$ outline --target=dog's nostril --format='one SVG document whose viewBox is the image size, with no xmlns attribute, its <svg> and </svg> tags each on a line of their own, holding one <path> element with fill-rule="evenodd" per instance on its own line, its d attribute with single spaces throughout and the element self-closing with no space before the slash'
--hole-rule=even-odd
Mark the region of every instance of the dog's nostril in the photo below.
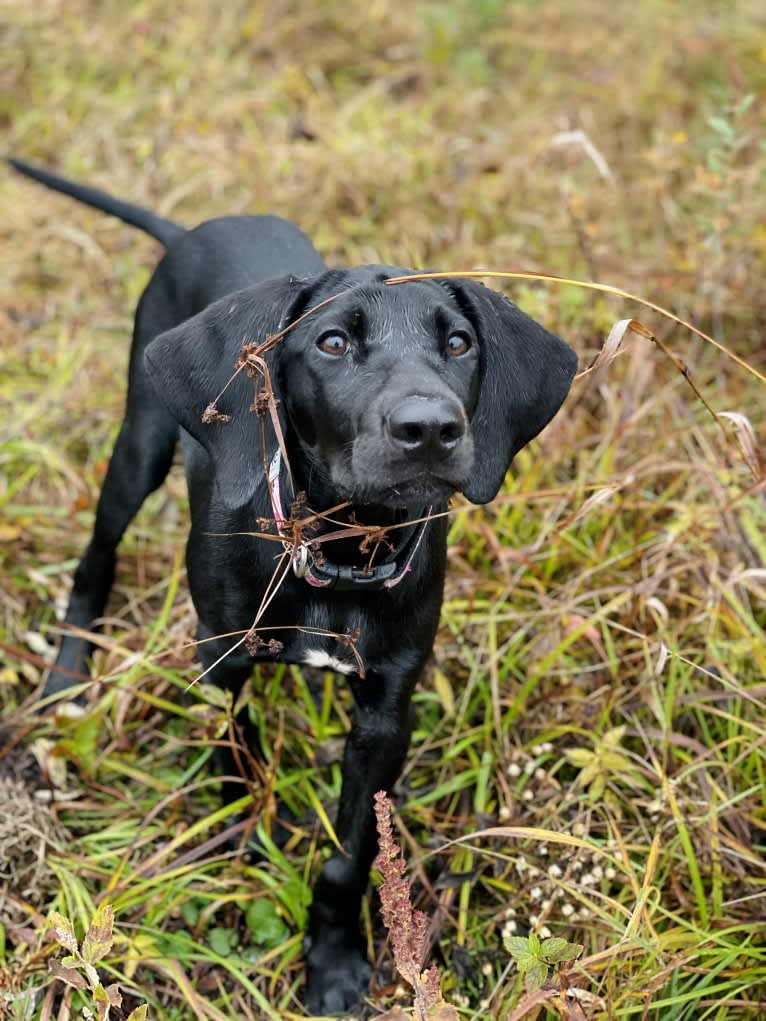
<svg viewBox="0 0 766 1021">
<path fill-rule="evenodd" d="M 450 400 L 413 397 L 403 401 L 392 411 L 387 420 L 388 433 L 393 444 L 410 455 L 426 459 L 438 459 L 446 457 L 453 450 L 465 431 L 465 422 L 459 406 Z"/>
<path fill-rule="evenodd" d="M 422 440 L 424 431 L 421 425 L 414 423 L 406 423 L 400 430 L 400 434 L 399 438 L 410 444 L 417 444 Z"/>
<path fill-rule="evenodd" d="M 442 426 L 440 433 L 440 439 L 443 444 L 448 445 L 454 445 L 460 439 L 464 432 L 464 426 L 462 421 L 455 420 Z"/>
</svg>

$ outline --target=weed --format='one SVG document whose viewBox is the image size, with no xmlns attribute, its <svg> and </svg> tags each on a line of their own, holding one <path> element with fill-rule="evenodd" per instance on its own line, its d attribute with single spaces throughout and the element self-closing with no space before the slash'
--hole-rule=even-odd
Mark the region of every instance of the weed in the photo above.
<svg viewBox="0 0 766 1021">
<path fill-rule="evenodd" d="M 90 1005 L 82 1008 L 85 1019 L 94 1018 L 98 1021 L 110 1021 L 114 1016 L 113 1010 L 121 1008 L 122 998 L 117 982 L 104 987 L 95 966 L 109 955 L 113 947 L 113 932 L 114 914 L 110 904 L 104 903 L 99 908 L 91 920 L 82 942 L 79 946 L 71 922 L 58 912 L 53 912 L 49 920 L 52 932 L 57 943 L 70 953 L 59 962 L 53 958 L 49 961 L 51 974 L 73 989 L 90 994 Z M 141 1004 L 130 1012 L 125 1021 L 145 1021 L 147 1014 L 146 1004 Z"/>
</svg>

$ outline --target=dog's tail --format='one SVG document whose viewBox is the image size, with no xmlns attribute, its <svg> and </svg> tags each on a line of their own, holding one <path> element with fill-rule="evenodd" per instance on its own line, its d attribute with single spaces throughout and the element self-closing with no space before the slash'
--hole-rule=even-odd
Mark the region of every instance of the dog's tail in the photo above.
<svg viewBox="0 0 766 1021">
<path fill-rule="evenodd" d="M 53 190 L 67 195 L 85 204 L 114 216 L 128 224 L 142 230 L 162 243 L 166 247 L 175 239 L 186 232 L 184 228 L 174 222 L 164 219 L 141 207 L 119 200 L 100 190 L 75 183 L 35 166 L 13 158 L 7 158 L 7 162 L 16 170 Z"/>
</svg>

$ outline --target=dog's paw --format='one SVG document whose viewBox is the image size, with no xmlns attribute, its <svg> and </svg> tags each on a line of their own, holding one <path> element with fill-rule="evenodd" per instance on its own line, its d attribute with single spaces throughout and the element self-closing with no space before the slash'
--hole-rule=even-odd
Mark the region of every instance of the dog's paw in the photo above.
<svg viewBox="0 0 766 1021">
<path fill-rule="evenodd" d="M 359 947 L 339 945 L 333 941 L 312 941 L 307 938 L 305 945 L 307 973 L 306 1006 L 311 1014 L 322 1016 L 345 1013 L 359 1003 L 367 991 L 372 969 Z"/>
<path fill-rule="evenodd" d="M 84 640 L 68 635 L 63 638 L 55 662 L 51 665 L 38 700 L 43 703 L 43 710 L 49 710 L 54 703 L 58 709 L 61 704 L 67 702 L 83 708 L 87 703 L 85 685 L 90 681 L 87 648 Z M 66 693 L 67 699 L 62 698 Z"/>
</svg>

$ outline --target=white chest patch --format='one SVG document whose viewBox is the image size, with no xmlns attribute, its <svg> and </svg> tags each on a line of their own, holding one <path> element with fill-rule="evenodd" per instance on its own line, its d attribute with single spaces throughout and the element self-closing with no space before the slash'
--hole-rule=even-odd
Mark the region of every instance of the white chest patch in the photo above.
<svg viewBox="0 0 766 1021">
<path fill-rule="evenodd" d="M 320 650 L 307 650 L 303 657 L 303 661 L 306 665 L 317 668 L 325 668 L 343 674 L 350 674 L 356 672 L 356 667 L 353 662 L 343 661 L 327 653 Z"/>
</svg>

